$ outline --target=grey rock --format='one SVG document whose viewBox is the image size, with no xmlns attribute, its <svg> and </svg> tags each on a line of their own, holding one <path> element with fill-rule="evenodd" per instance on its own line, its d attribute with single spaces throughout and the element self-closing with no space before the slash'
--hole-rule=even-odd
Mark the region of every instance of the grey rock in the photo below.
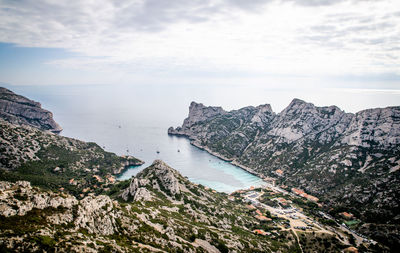
<svg viewBox="0 0 400 253">
<path fill-rule="evenodd" d="M 282 112 L 275 114 L 269 105 L 254 107 L 248 107 L 228 112 L 218 107 L 209 107 L 192 102 L 188 116 L 180 127 L 168 129 L 168 134 L 188 137 L 192 144 L 257 175 L 275 177 L 275 171 L 280 168 L 285 174 L 276 180 L 292 187 L 299 187 L 311 194 L 321 198 L 327 206 L 334 206 L 339 203 L 352 209 L 356 202 L 361 216 L 369 217 L 378 215 L 389 222 L 398 214 L 400 188 L 396 186 L 400 183 L 400 106 L 364 110 L 356 113 L 346 113 L 336 106 L 319 107 L 295 98 Z"/>
<path fill-rule="evenodd" d="M 121 215 L 117 212 L 113 211 L 113 201 L 108 196 L 102 195 L 97 196 L 88 196 L 81 200 L 79 207 L 78 205 L 77 217 L 74 222 L 76 226 L 82 228 L 87 229 L 91 233 L 105 235 L 110 235 L 114 233 L 116 229 L 116 220 Z"/>
<path fill-rule="evenodd" d="M 122 191 L 120 197 L 126 201 L 131 198 L 134 201 L 149 201 L 153 199 L 153 193 L 146 189 L 146 187 L 150 187 L 158 190 L 171 197 L 179 194 L 183 191 L 187 191 L 186 187 L 181 183 L 187 180 L 182 177 L 179 172 L 168 166 L 167 164 L 160 160 L 155 160 L 152 165 L 142 171 L 132 178 L 129 187 Z"/>
<path fill-rule="evenodd" d="M 0 87 L 0 117 L 11 123 L 16 124 L 33 126 L 42 130 L 48 130 L 52 132 L 57 133 L 61 132 L 62 130 L 61 126 L 54 121 L 52 113 L 49 111 L 41 108 L 41 104 L 16 94 L 9 90 L 5 88 Z"/>
<path fill-rule="evenodd" d="M 60 207 L 71 208 L 79 202 L 75 197 L 69 195 L 64 197 L 62 197 L 52 192 L 39 191 L 38 189 L 31 187 L 30 183 L 26 181 L 18 181 L 15 183 L 0 181 L 0 190 L 2 193 L 0 196 L 0 215 L 7 217 L 15 215 L 19 215 L 21 216 L 25 215 L 34 208 L 39 209 L 43 209 L 51 207 L 56 208 Z"/>
<path fill-rule="evenodd" d="M 131 182 L 128 188 L 127 188 L 122 192 L 121 196 L 126 202 L 131 196 L 133 200 L 134 201 L 150 201 L 152 198 L 152 194 L 145 188 L 144 187 L 149 184 L 149 180 L 144 179 L 132 178 Z"/>
</svg>

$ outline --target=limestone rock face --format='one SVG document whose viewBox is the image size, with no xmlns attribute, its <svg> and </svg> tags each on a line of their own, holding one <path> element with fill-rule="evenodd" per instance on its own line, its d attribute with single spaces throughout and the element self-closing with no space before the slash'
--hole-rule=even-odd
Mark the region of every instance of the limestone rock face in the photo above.
<svg viewBox="0 0 400 253">
<path fill-rule="evenodd" d="M 192 102 L 189 109 L 189 115 L 184 121 L 181 127 L 174 128 L 170 127 L 167 133 L 186 136 L 195 141 L 213 145 L 214 141 L 219 141 L 225 137 L 234 135 L 240 127 L 241 134 L 247 137 L 253 133 L 254 137 L 274 138 L 274 142 L 281 143 L 288 143 L 310 141 L 317 141 L 323 144 L 334 141 L 338 143 L 363 147 L 369 147 L 373 145 L 385 148 L 389 148 L 400 144 L 400 107 L 392 107 L 363 110 L 355 114 L 351 113 L 346 113 L 335 106 L 323 107 L 317 107 L 310 103 L 305 102 L 299 99 L 294 99 L 280 114 L 274 114 L 269 104 L 256 107 L 246 107 L 239 110 L 227 112 L 219 107 L 207 107 L 202 104 Z M 228 121 L 232 129 L 228 126 L 224 129 L 221 125 L 228 125 L 221 120 Z M 257 127 L 263 129 L 262 133 L 254 134 L 259 130 L 254 127 L 255 122 Z M 258 140 L 256 138 L 252 138 L 250 142 Z"/>
<path fill-rule="evenodd" d="M 15 215 L 19 215 L 21 216 L 25 215 L 34 208 L 39 209 L 64 207 L 65 208 L 71 208 L 78 203 L 77 199 L 74 197 L 69 195 L 64 197 L 62 197 L 54 193 L 50 192 L 39 191 L 38 189 L 31 187 L 30 183 L 26 181 L 18 181 L 15 183 L 0 181 L 0 215 L 7 217 Z"/>
<path fill-rule="evenodd" d="M 185 128 L 189 128 L 196 123 L 199 122 L 203 121 L 211 117 L 218 115 L 224 114 L 226 112 L 220 107 L 207 107 L 200 103 L 193 102 L 190 104 L 189 111 L 189 117 L 185 119 L 184 124 Z"/>
<path fill-rule="evenodd" d="M 400 144 L 400 107 L 388 107 L 386 108 L 380 108 L 364 110 L 357 113 L 351 118 L 343 137 L 342 142 L 351 145 L 367 147 L 373 146 L 377 144 L 386 148 L 389 148 Z"/>
<path fill-rule="evenodd" d="M 189 116 L 185 119 L 183 124 L 182 127 L 179 127 L 175 129 L 171 127 L 167 130 L 169 134 L 182 135 L 186 135 L 186 133 L 190 132 L 193 125 L 206 120 L 215 116 L 222 115 L 226 113 L 221 107 L 207 107 L 200 103 L 192 102 L 191 103 L 189 109 Z"/>
<path fill-rule="evenodd" d="M 37 102 L 28 99 L 22 96 L 16 94 L 9 90 L 5 88 L 0 87 L 0 117 L 11 123 L 16 124 L 33 126 L 42 130 L 48 130 L 57 133 L 61 132 L 62 130 L 61 126 L 54 121 L 52 113 L 49 111 L 41 108 L 41 104 Z"/>
<path fill-rule="evenodd" d="M 345 128 L 339 126 L 345 125 L 349 123 L 347 117 L 351 114 L 347 114 L 335 106 L 323 107 L 317 107 L 310 103 L 307 103 L 298 99 L 294 99 L 289 106 L 276 116 L 273 120 L 267 135 L 278 137 L 278 142 L 283 143 L 289 143 L 297 141 L 303 141 L 302 139 L 317 140 L 322 143 L 328 142 L 342 134 Z M 319 136 L 322 132 L 327 134 Z"/>
<path fill-rule="evenodd" d="M 140 200 L 148 201 L 153 198 L 153 193 L 146 188 L 155 189 L 171 197 L 178 195 L 187 190 L 182 182 L 187 180 L 182 177 L 179 172 L 168 166 L 167 164 L 160 160 L 155 160 L 151 166 L 145 169 L 132 178 L 130 185 L 122 192 L 121 197 L 126 201 L 131 198 L 134 201 L 142 201 Z"/>
<path fill-rule="evenodd" d="M 152 198 L 152 194 L 145 188 L 144 187 L 149 184 L 149 180 L 143 179 L 133 178 L 128 188 L 125 189 L 122 193 L 121 197 L 126 201 L 131 197 L 132 197 L 133 201 L 150 201 Z"/>
<path fill-rule="evenodd" d="M 77 217 L 74 222 L 76 226 L 86 229 L 91 233 L 105 235 L 110 235 L 115 232 L 116 224 L 116 220 L 119 216 L 118 212 L 115 212 L 113 208 L 113 201 L 108 196 L 102 195 L 97 196 L 88 196 L 81 200 L 77 212 Z"/>
<path fill-rule="evenodd" d="M 397 197 L 400 193 L 400 188 L 396 186 L 400 183 L 400 106 L 364 110 L 356 113 L 347 113 L 336 106 L 319 107 L 295 98 L 282 112 L 275 114 L 269 105 L 254 107 L 246 107 L 238 110 L 226 111 L 218 107 L 208 107 L 193 102 L 190 107 L 188 116 L 180 127 L 168 129 L 168 134 L 187 136 L 192 144 L 261 176 L 275 176 L 275 171 L 279 169 L 283 172 L 282 183 L 294 187 L 299 187 L 314 195 L 325 199 L 325 205 L 333 206 L 338 203 L 353 209 L 356 202 L 362 216 L 369 217 L 379 216 L 388 223 L 397 218 L 400 202 Z"/>
<path fill-rule="evenodd" d="M 93 234 L 110 235 L 116 231 L 116 221 L 120 216 L 119 208 L 114 208 L 118 203 L 113 202 L 110 197 L 103 195 L 96 196 L 90 195 L 79 201 L 73 196 L 65 194 L 61 195 L 53 192 L 47 192 L 31 186 L 29 182 L 25 181 L 19 181 L 15 183 L 0 181 L 0 215 L 7 217 L 16 215 L 23 216 L 34 209 L 38 209 L 42 210 L 50 208 L 53 210 L 66 210 L 63 212 L 55 212 L 55 214 L 47 217 L 48 221 L 54 224 L 66 224 L 74 221 L 76 229 L 82 228 Z M 74 214 L 73 208 L 76 210 Z"/>
<path fill-rule="evenodd" d="M 153 175 L 155 176 L 157 181 L 160 185 L 158 186 L 160 186 L 168 191 L 173 195 L 182 193 L 181 192 L 181 185 L 179 181 L 178 177 L 181 177 L 179 173 L 175 170 L 168 166 L 167 164 L 160 160 L 155 160 L 152 165 L 153 169 L 154 170 L 150 172 L 155 174 Z M 144 173 L 143 174 L 139 174 L 139 178 L 141 176 L 149 176 Z"/>
</svg>

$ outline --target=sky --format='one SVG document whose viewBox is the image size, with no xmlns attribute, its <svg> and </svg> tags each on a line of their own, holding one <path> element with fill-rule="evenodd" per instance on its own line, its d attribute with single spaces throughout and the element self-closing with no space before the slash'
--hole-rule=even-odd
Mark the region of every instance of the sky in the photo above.
<svg viewBox="0 0 400 253">
<path fill-rule="evenodd" d="M 82 1 L 64 0 L 0 0 L 0 83 L 11 85 L 89 85 L 100 84 L 115 85 L 119 84 L 212 85 L 258 85 L 271 88 L 284 87 L 288 89 L 315 88 L 344 89 L 348 92 L 388 93 L 393 104 L 393 96 L 400 99 L 400 4 L 398 0 L 192 0 L 130 0 L 126 1 L 106 0 L 86 0 Z"/>
</svg>

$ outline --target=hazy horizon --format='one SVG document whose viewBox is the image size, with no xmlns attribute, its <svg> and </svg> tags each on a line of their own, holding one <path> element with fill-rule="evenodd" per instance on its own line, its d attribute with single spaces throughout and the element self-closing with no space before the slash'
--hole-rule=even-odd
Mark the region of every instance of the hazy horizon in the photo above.
<svg viewBox="0 0 400 253">
<path fill-rule="evenodd" d="M 262 0 L 254 1 L 232 0 L 180 1 L 134 0 L 116 2 L 111 0 L 91 1 L 18 1 L 0 0 L 0 84 L 22 92 L 32 86 L 51 89 L 68 85 L 81 87 L 84 91 L 86 86 L 98 87 L 108 85 L 118 90 L 133 89 L 162 90 L 164 95 L 176 99 L 189 99 L 230 110 L 250 105 L 271 104 L 275 112 L 279 112 L 288 105 L 293 98 L 299 98 L 319 106 L 336 105 L 347 112 L 356 112 L 362 109 L 400 105 L 400 6 L 396 0 L 367 1 L 349 0 Z M 182 90 L 178 96 L 168 91 L 168 87 L 175 91 Z"/>
<path fill-rule="evenodd" d="M 158 108 L 151 108 L 147 102 L 152 99 L 160 99 L 170 104 L 169 109 L 180 112 L 180 120 L 187 116 L 189 106 L 192 101 L 203 104 L 207 106 L 219 106 L 228 111 L 235 110 L 248 106 L 256 106 L 266 104 L 270 104 L 274 113 L 279 113 L 287 107 L 293 99 L 297 98 L 320 107 L 333 105 L 338 107 L 346 112 L 355 113 L 365 109 L 378 108 L 382 108 L 392 106 L 400 106 L 400 91 L 391 89 L 343 88 L 325 88 L 305 87 L 299 88 L 271 87 L 259 85 L 175 85 L 156 84 L 148 85 L 143 84 L 127 85 L 57 85 L 53 86 L 49 85 L 18 85 L 0 84 L 0 85 L 22 95 L 42 103 L 43 108 L 51 110 L 53 106 L 49 95 L 53 93 L 60 95 L 58 98 L 62 98 L 62 92 L 66 90 L 73 91 L 73 94 L 66 93 L 65 96 L 77 96 L 81 92 L 91 92 L 93 97 L 89 103 L 89 107 L 93 104 L 97 94 L 104 97 L 115 98 L 112 104 L 118 105 L 120 103 L 124 104 L 123 100 L 129 99 L 131 93 L 141 94 L 135 98 L 143 99 L 143 113 L 150 115 L 149 112 Z M 83 105 L 86 101 L 78 101 Z M 54 115 L 56 119 L 58 115 Z"/>
</svg>

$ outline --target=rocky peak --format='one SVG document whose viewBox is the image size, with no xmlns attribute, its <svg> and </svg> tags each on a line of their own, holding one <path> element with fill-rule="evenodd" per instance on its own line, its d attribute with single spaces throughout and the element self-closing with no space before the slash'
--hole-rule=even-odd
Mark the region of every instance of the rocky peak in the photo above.
<svg viewBox="0 0 400 253">
<path fill-rule="evenodd" d="M 336 138 L 344 132 L 352 114 L 347 114 L 336 106 L 318 107 L 311 103 L 308 103 L 299 99 L 293 99 L 293 101 L 280 113 L 274 118 L 269 135 L 280 137 L 279 142 L 288 142 L 290 143 L 304 138 L 311 141 L 315 141 L 318 135 L 319 136 L 318 141 L 321 143 L 331 142 L 335 138 Z"/>
<path fill-rule="evenodd" d="M 345 112 L 336 106 L 329 106 L 319 107 L 296 98 L 279 114 L 274 114 L 269 104 L 256 107 L 245 107 L 238 110 L 226 112 L 219 107 L 207 107 L 202 104 L 191 102 L 189 116 L 184 122 L 182 126 L 175 129 L 171 128 L 167 130 L 169 134 L 188 136 L 194 143 L 208 143 L 212 146 L 218 146 L 224 137 L 228 141 L 232 140 L 232 132 L 236 129 L 247 129 L 247 141 L 243 141 L 243 132 L 235 132 L 240 135 L 241 143 L 237 142 L 234 149 L 241 152 L 234 152 L 234 156 L 240 156 L 243 149 L 243 143 L 250 144 L 252 136 L 259 138 L 260 134 L 254 131 L 261 128 L 264 132 L 264 139 L 275 138 L 276 143 L 293 143 L 299 141 L 300 146 L 304 141 L 313 142 L 317 141 L 322 144 L 333 143 L 364 147 L 382 147 L 386 148 L 400 144 L 400 107 L 375 108 L 361 111 L 355 114 Z M 222 121 L 212 121 L 220 117 L 224 117 L 224 126 L 219 125 Z M 206 130 L 210 128 L 218 130 L 218 134 Z M 254 124 L 258 128 L 253 128 Z"/>
<path fill-rule="evenodd" d="M 264 105 L 260 105 L 256 107 L 256 112 L 252 118 L 251 121 L 252 123 L 256 123 L 257 125 L 261 127 L 265 127 L 272 119 L 275 115 L 275 113 L 273 112 L 270 104 L 266 104 Z"/>
<path fill-rule="evenodd" d="M 275 114 L 274 113 L 270 104 L 263 104 L 265 105 L 260 105 L 255 108 L 260 112 L 263 113 Z"/>
<path fill-rule="evenodd" d="M 295 115 L 299 113 L 301 113 L 305 111 L 308 112 L 312 111 L 316 111 L 316 107 L 312 103 L 308 103 L 302 100 L 296 98 L 291 101 L 291 103 L 280 113 L 279 114 L 280 116 L 289 115 Z"/>
<path fill-rule="evenodd" d="M 192 126 L 193 124 L 206 120 L 211 117 L 222 114 L 227 113 L 220 107 L 213 107 L 209 106 L 207 107 L 205 106 L 201 103 L 197 103 L 193 101 L 190 105 L 189 109 L 189 113 L 188 117 L 184 120 L 184 126 L 188 128 Z"/>
<path fill-rule="evenodd" d="M 49 130 L 56 133 L 62 131 L 62 127 L 54 121 L 52 113 L 49 111 L 41 108 L 41 104 L 16 94 L 9 90 L 5 88 L 0 87 L 0 117 L 9 122 L 15 124 L 19 124 L 32 126 L 38 128 L 42 130 Z"/>
<path fill-rule="evenodd" d="M 323 118 L 321 119 L 333 117 L 340 116 L 344 114 L 344 111 L 340 110 L 341 109 L 336 106 L 330 106 L 318 107 L 313 104 L 314 103 L 309 103 L 299 99 L 296 98 L 292 100 L 292 102 L 278 115 L 281 116 L 291 116 L 298 117 L 302 115 L 309 115 L 313 117 Z"/>
<path fill-rule="evenodd" d="M 152 165 L 142 171 L 132 178 L 131 182 L 129 187 L 122 192 L 121 197 L 125 200 L 131 198 L 135 201 L 143 200 L 147 201 L 152 199 L 153 195 L 152 190 L 156 190 L 161 192 L 169 196 L 173 197 L 179 194 L 187 189 L 183 183 L 187 181 L 179 172 L 169 166 L 164 162 L 160 160 L 155 160 Z"/>
</svg>

